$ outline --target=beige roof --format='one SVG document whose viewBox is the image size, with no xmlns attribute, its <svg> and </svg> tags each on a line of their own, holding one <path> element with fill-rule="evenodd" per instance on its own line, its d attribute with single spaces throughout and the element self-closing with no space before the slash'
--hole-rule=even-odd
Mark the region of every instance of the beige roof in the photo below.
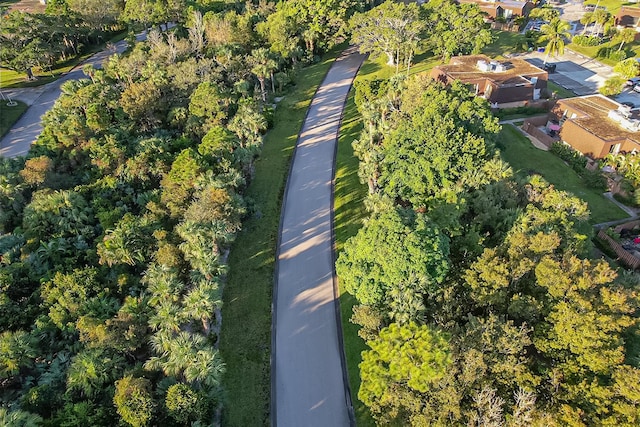
<svg viewBox="0 0 640 427">
<path fill-rule="evenodd" d="M 606 141 L 614 141 L 627 139 L 640 144 L 640 132 L 634 132 L 623 128 L 620 124 L 608 117 L 610 110 L 617 110 L 621 105 L 601 95 L 592 95 L 580 97 L 564 99 L 557 102 L 561 106 L 565 106 L 578 114 L 578 117 L 571 119 L 572 121 L 599 138 Z M 636 114 L 633 118 L 638 118 Z"/>
<path fill-rule="evenodd" d="M 500 85 L 524 83 L 526 81 L 521 76 L 536 76 L 542 74 L 547 74 L 545 71 L 521 59 L 515 58 L 507 60 L 496 61 L 507 66 L 506 71 L 500 72 L 494 72 L 490 71 L 484 72 L 478 69 L 477 62 L 481 60 L 488 62 L 492 61 L 487 55 L 469 55 L 453 57 L 448 65 L 442 65 L 435 67 L 448 75 L 452 79 L 457 79 L 462 81 L 466 81 L 484 78 L 502 84 Z"/>
</svg>

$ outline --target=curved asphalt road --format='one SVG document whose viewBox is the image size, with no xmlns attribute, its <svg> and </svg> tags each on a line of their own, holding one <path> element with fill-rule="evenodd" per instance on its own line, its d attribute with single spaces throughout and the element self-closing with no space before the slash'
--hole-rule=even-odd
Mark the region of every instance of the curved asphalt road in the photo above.
<svg viewBox="0 0 640 427">
<path fill-rule="evenodd" d="M 343 374 L 342 350 L 336 315 L 337 301 L 334 292 L 334 263 L 332 241 L 332 186 L 337 138 L 344 104 L 353 80 L 364 58 L 351 47 L 335 61 L 313 99 L 299 137 L 286 190 L 281 221 L 273 321 L 275 340 L 273 351 L 272 393 L 272 422 L 279 427 L 315 426 L 330 427 L 348 426 L 350 422 L 346 386 Z"/>
<path fill-rule="evenodd" d="M 76 80 L 86 77 L 82 71 L 82 67 L 88 63 L 99 69 L 103 61 L 113 54 L 125 52 L 128 44 L 124 40 L 115 44 L 113 49 L 106 49 L 95 54 L 68 73 L 55 81 L 41 87 L 20 89 L 3 89 L 2 93 L 14 99 L 20 100 L 30 105 L 27 110 L 0 141 L 0 157 L 14 157 L 28 154 L 31 144 L 35 141 L 42 131 L 41 117 L 50 109 L 61 94 L 60 86 L 68 80 Z M 146 32 L 137 35 L 136 39 L 140 41 L 146 39 Z"/>
</svg>

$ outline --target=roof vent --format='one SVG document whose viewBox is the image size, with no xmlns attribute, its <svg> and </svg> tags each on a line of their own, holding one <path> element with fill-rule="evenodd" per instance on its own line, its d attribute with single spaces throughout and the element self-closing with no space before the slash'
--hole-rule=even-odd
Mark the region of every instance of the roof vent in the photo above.
<svg viewBox="0 0 640 427">
<path fill-rule="evenodd" d="M 609 110 L 608 117 L 621 125 L 625 129 L 634 132 L 640 131 L 640 120 L 634 119 L 629 118 L 630 114 L 630 110 L 622 110 L 622 108 L 617 110 Z"/>
</svg>

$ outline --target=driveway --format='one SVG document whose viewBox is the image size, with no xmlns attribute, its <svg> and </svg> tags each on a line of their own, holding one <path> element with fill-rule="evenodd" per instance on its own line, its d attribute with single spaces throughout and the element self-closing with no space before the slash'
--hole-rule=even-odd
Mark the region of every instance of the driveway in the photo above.
<svg viewBox="0 0 640 427">
<path fill-rule="evenodd" d="M 598 93 L 598 88 L 609 78 L 614 75 L 612 68 L 593 59 L 574 52 L 566 48 L 564 55 L 557 57 L 550 57 L 547 62 L 556 64 L 556 72 L 549 74 L 549 80 L 575 93 L 580 96 Z M 542 67 L 546 54 L 542 52 L 532 52 L 522 56 L 522 57 L 534 65 Z"/>
<path fill-rule="evenodd" d="M 344 104 L 353 80 L 364 58 L 355 48 L 349 48 L 335 61 L 313 99 L 298 140 L 284 198 L 281 222 L 274 296 L 272 366 L 272 425 L 283 427 L 305 426 L 338 427 L 350 425 L 350 396 L 348 395 L 338 312 L 339 307 L 334 290 L 334 258 L 332 242 L 332 195 L 336 144 Z"/>
<path fill-rule="evenodd" d="M 112 49 L 106 49 L 97 53 L 62 77 L 46 85 L 36 88 L 12 89 L 3 89 L 2 93 L 9 96 L 13 99 L 21 100 L 30 106 L 27 110 L 0 141 L 0 157 L 13 157 L 27 154 L 32 143 L 36 141 L 43 129 L 40 118 L 50 109 L 61 94 L 60 86 L 68 80 L 75 80 L 86 77 L 82 71 L 82 67 L 87 64 L 91 64 L 100 69 L 102 63 L 112 54 L 125 52 L 128 44 L 123 40 L 114 45 Z M 141 33 L 136 36 L 138 41 L 144 40 L 147 33 Z"/>
</svg>

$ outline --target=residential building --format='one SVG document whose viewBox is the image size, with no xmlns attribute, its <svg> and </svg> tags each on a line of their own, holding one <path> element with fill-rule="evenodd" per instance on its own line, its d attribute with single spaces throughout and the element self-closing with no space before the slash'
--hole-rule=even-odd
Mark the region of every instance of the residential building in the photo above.
<svg viewBox="0 0 640 427">
<path fill-rule="evenodd" d="M 559 100 L 553 110 L 553 114 L 557 117 L 561 126 L 559 133 L 561 140 L 587 156 L 596 159 L 600 159 L 611 153 L 640 151 L 640 116 L 638 112 L 601 95 L 591 95 Z"/>
<path fill-rule="evenodd" d="M 482 11 L 492 18 L 504 17 L 506 19 L 519 16 L 526 17 L 535 6 L 531 1 L 518 1 L 510 0 L 496 1 L 474 0 L 458 0 L 459 3 L 476 3 Z"/>
<path fill-rule="evenodd" d="M 632 6 L 622 6 L 618 12 L 616 16 L 615 22 L 617 26 L 622 27 L 627 27 L 639 29 L 640 19 L 640 7 Z"/>
<path fill-rule="evenodd" d="M 453 57 L 449 64 L 434 67 L 431 72 L 431 77 L 446 84 L 458 80 L 473 86 L 476 95 L 486 98 L 495 107 L 500 107 L 524 105 L 530 101 L 540 99 L 542 89 L 546 89 L 548 77 L 547 72 L 521 59 L 515 58 L 507 60 L 495 61 L 484 55 L 470 55 Z"/>
</svg>

